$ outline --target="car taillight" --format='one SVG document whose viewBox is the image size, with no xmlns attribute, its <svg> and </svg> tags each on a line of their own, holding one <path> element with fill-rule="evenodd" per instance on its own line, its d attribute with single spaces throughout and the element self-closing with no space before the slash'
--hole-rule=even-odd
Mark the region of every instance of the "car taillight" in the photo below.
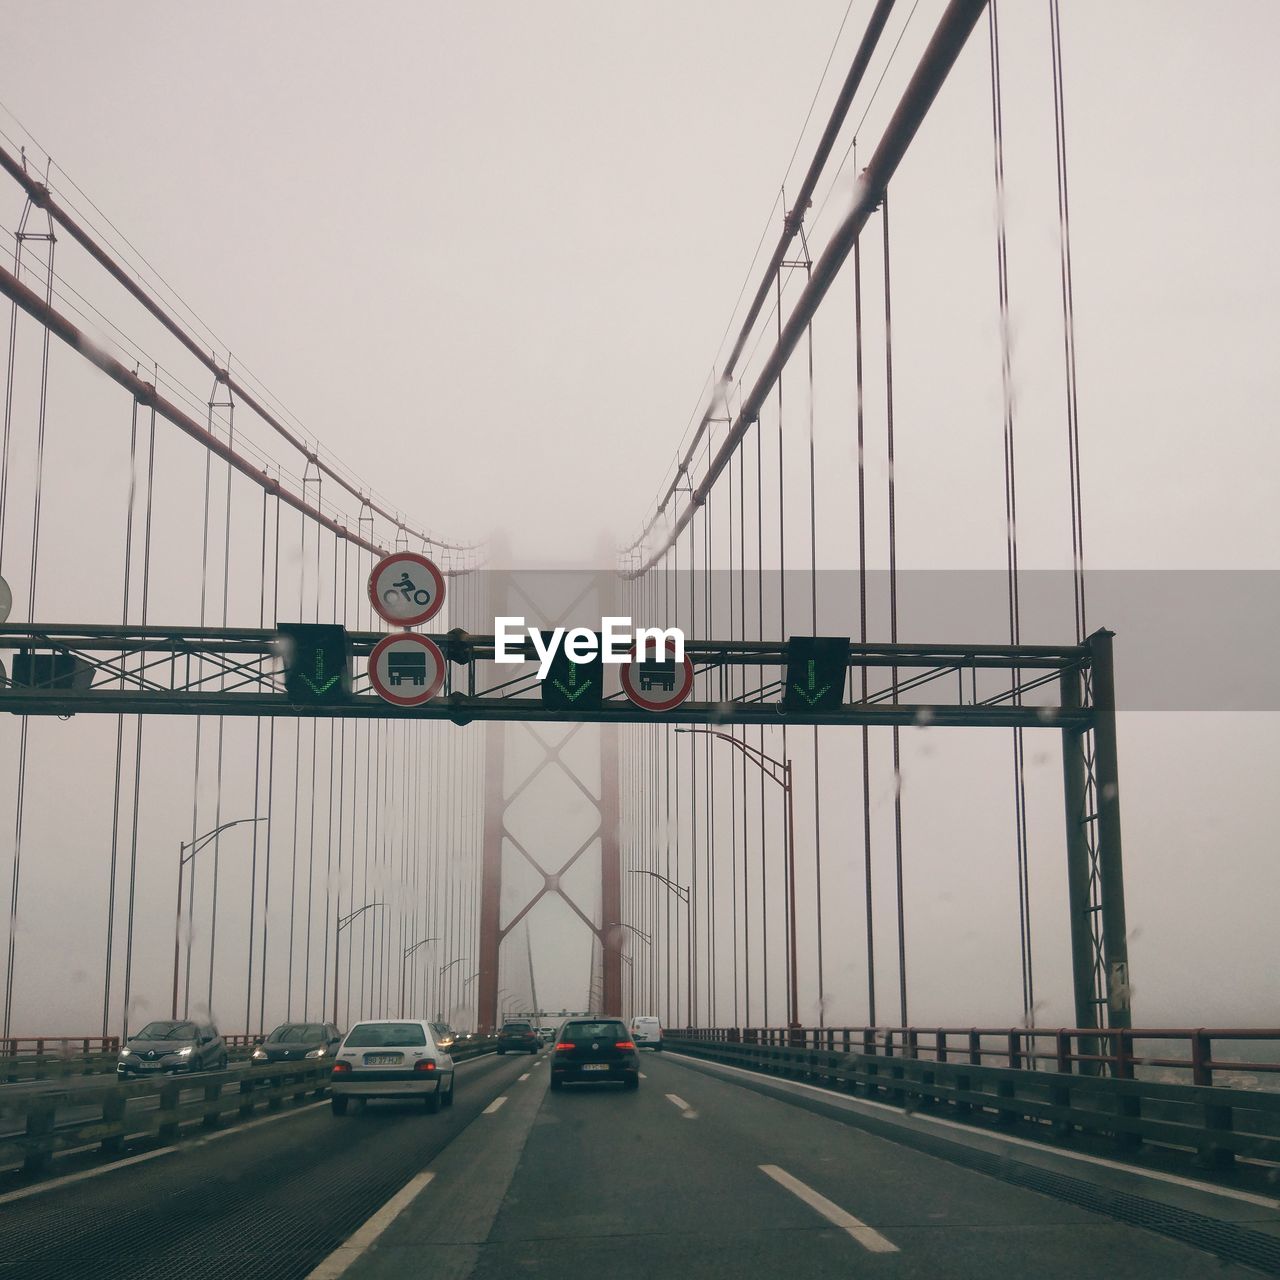
<svg viewBox="0 0 1280 1280">
<path fill-rule="evenodd" d="M 615 1048 L 625 1050 L 635 1050 L 636 1047 L 633 1041 L 627 1040 L 623 1041 L 615 1042 Z"/>
<path fill-rule="evenodd" d="M 332 1074 L 346 1073 L 351 1071 L 351 1064 L 346 1062 L 339 1061 L 334 1063 L 332 1070 Z"/>
<path fill-rule="evenodd" d="M 436 1068 L 436 1062 L 432 1059 L 424 1059 L 418 1061 L 414 1066 L 415 1071 L 428 1072 L 433 1072 Z"/>
<path fill-rule="evenodd" d="M 555 1047 L 557 1052 L 560 1051 L 572 1050 L 575 1046 L 569 1042 L 559 1042 Z"/>
</svg>

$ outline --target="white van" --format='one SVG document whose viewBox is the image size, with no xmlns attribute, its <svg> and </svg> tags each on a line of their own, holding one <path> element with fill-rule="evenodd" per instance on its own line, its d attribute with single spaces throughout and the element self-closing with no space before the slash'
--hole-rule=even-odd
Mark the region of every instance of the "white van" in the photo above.
<svg viewBox="0 0 1280 1280">
<path fill-rule="evenodd" d="M 663 1034 L 660 1020 L 657 1016 L 641 1015 L 633 1018 L 632 1023 L 632 1033 L 637 1049 L 648 1047 L 660 1052 L 663 1047 Z"/>
</svg>

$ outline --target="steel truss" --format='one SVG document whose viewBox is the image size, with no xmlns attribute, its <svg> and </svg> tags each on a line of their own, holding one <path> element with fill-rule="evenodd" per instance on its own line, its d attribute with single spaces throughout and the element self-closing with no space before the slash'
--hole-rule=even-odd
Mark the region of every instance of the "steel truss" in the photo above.
<svg viewBox="0 0 1280 1280">
<path fill-rule="evenodd" d="M 280 637 L 272 629 L 7 624 L 0 627 L 0 663 L 4 651 L 36 657 L 55 655 L 77 659 L 79 676 L 26 685 L 0 679 L 0 707 L 16 714 L 65 716 L 84 713 L 379 718 L 624 723 L 922 725 L 1092 729 L 1094 708 L 1088 701 L 1052 702 L 1066 675 L 1091 669 L 1091 646 L 856 644 L 849 645 L 849 671 L 875 673 L 867 695 L 828 712 L 785 710 L 780 702 L 788 656 L 785 642 L 687 640 L 686 649 L 699 674 L 718 673 L 722 699 L 687 703 L 669 712 L 653 713 L 634 706 L 618 689 L 596 709 L 557 710 L 543 706 L 536 677 L 526 666 L 513 678 L 493 660 L 494 638 L 457 632 L 432 637 L 452 662 L 442 695 L 421 706 L 400 709 L 375 695 L 362 664 L 383 632 L 348 632 L 354 668 L 351 697 L 338 704 L 290 703 L 284 692 Z M 729 675 L 734 668 L 763 669 L 760 686 L 731 697 Z M 526 642 L 525 660 L 535 662 L 533 646 Z"/>
<path fill-rule="evenodd" d="M 699 673 L 718 673 L 723 700 L 691 702 L 657 715 L 634 706 L 618 691 L 595 709 L 558 710 L 543 706 L 536 678 L 525 668 L 513 679 L 494 660 L 494 637 L 455 632 L 433 637 L 451 661 L 443 694 L 418 708 L 395 708 L 372 692 L 362 663 L 383 633 L 349 632 L 354 671 L 351 696 L 338 705 L 294 704 L 285 695 L 278 635 L 266 629 L 7 624 L 0 627 L 0 654 L 73 657 L 78 673 L 64 689 L 0 681 L 0 709 L 19 715 L 132 714 L 286 716 L 505 721 L 701 724 L 776 724 L 1056 728 L 1062 733 L 1069 892 L 1076 1020 L 1079 1026 L 1130 1026 L 1130 990 L 1124 905 L 1111 632 L 1099 631 L 1078 645 L 849 644 L 849 691 L 861 689 L 860 672 L 869 673 L 868 694 L 827 712 L 784 710 L 781 700 L 788 656 L 785 642 L 687 640 L 686 649 Z M 729 674 L 736 668 L 762 668 L 760 685 L 731 698 Z M 621 981 L 608 964 L 611 993 Z M 524 657 L 536 659 L 530 642 Z"/>
</svg>

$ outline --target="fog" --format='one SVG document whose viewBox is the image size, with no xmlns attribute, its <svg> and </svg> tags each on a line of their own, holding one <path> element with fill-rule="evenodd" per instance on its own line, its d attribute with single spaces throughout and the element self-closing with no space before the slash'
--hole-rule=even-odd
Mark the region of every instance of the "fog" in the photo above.
<svg viewBox="0 0 1280 1280">
<path fill-rule="evenodd" d="M 758 281 L 757 245 L 771 246 L 871 7 L 841 2 L 527 5 L 384 4 L 368 22 L 338 3 L 224 4 L 216 20 L 186 5 L 0 4 L 0 140 L 52 181 L 230 367 L 268 389 L 306 438 L 433 535 L 486 544 L 489 569 L 604 570 L 641 529 L 723 362 L 734 300 Z M 1135 1020 L 1157 1025 L 1275 1024 L 1279 713 L 1270 655 L 1277 611 L 1278 195 L 1266 144 L 1280 115 L 1275 6 L 1073 0 L 1063 13 L 1089 625 L 1117 631 L 1120 762 Z M 22 787 L 19 721 L 0 722 L 0 831 L 23 827 L 12 1031 L 90 1032 L 102 1021 L 110 865 L 116 865 L 110 1026 L 120 1027 L 128 855 L 136 849 L 132 1018 L 168 1007 L 177 844 L 254 806 L 268 758 L 281 769 L 268 909 L 264 835 L 223 838 L 215 1011 L 227 1030 L 285 1014 L 284 988 L 256 997 L 245 942 L 269 914 L 272 973 L 306 964 L 287 996 L 316 1012 L 326 1003 L 331 919 L 366 892 L 395 897 L 394 936 L 407 946 L 447 916 L 459 937 L 474 913 L 484 760 L 482 727 L 207 722 L 195 785 L 195 725 L 158 717 L 145 726 L 136 839 L 130 809 L 135 727 L 88 715 L 30 722 Z M 965 642 L 1007 639 L 1000 349 L 986 24 L 972 38 L 891 187 L 896 529 L 906 639 Z M 1009 732 L 919 727 L 903 732 L 904 909 L 912 1019 L 959 1025 L 1021 1018 Z M 103 622 L 140 619 L 140 579 L 125 584 L 125 528 L 139 537 L 149 420 L 73 350 L 51 351 L 36 583 L 31 576 L 41 333 L 18 322 L 1 570 L 13 589 L 16 620 Z M 1001 7 L 1020 560 L 1029 576 L 1027 642 L 1072 642 L 1068 482 L 1048 29 L 1042 5 Z M 363 582 L 370 558 L 269 513 L 256 485 L 207 466 L 204 450 L 161 421 L 156 427 L 148 618 L 165 625 L 336 617 L 371 628 Z M 846 267 L 812 329 L 813 385 L 803 343 L 761 419 L 766 512 L 759 567 L 767 577 L 787 565 L 787 615 L 765 615 L 776 635 L 856 633 L 858 507 L 852 276 Z M 867 1018 L 859 734 L 788 732 L 799 787 L 802 1019 L 855 1024 Z M 1071 1022 L 1059 744 L 1029 736 L 1027 782 L 1038 1021 Z M 231 429 L 203 371 L 61 237 L 57 304 L 146 372 L 157 362 L 195 418 Z M 591 937 L 563 900 L 549 894 L 504 945 L 502 987 L 547 1009 L 586 1007 L 593 997 Z M 872 639 L 887 639 L 885 353 L 878 218 L 865 240 L 865 412 Z M 847 128 L 805 226 L 812 256 L 825 244 L 943 6 L 926 0 L 914 13 L 854 140 Z M 531 852 L 556 862 L 590 839 L 600 731 L 588 727 L 564 751 L 581 785 L 548 768 L 512 814 Z M 887 731 L 873 731 L 873 859 L 881 1014 L 895 1007 L 893 793 Z M 358 506 L 239 407 L 236 442 L 356 527 Z M 729 903 L 715 906 L 715 1017 L 764 1018 L 759 970 L 754 1009 L 733 1002 Z M 568 730 L 510 727 L 507 777 L 522 778 Z M 429 629 L 491 630 L 492 597 L 475 583 Z M 593 919 L 599 910 L 599 841 L 576 861 L 564 887 Z M 527 859 L 508 846 L 502 916 L 509 921 L 540 883 Z M 734 770 L 698 745 L 699 770 L 716 770 L 719 867 Z M 730 570 L 728 490 L 713 494 L 711 568 Z M 198 895 L 193 999 L 206 991 L 211 900 Z M 328 833 L 381 793 L 382 835 Z M 817 849 L 822 850 L 825 1002 L 816 988 Z M 7 262 L 23 206 L 17 186 L 0 183 Z M 740 372 L 748 386 L 772 345 L 769 315 Z M 310 811 L 283 788 L 320 759 Z M 621 731 L 623 778 L 644 749 L 646 728 Z M 590 599 L 552 620 L 594 625 L 602 609 Z M 449 1013 L 465 1022 L 471 1005 L 462 964 Z M 262 573 L 269 537 L 280 538 L 273 600 Z M 415 983 L 454 958 L 423 951 Z M 784 278 L 784 312 L 804 284 L 800 265 Z M 305 887 L 281 851 L 309 850 Z M 11 883 L 13 841 L 0 837 L 0 878 Z M 780 1020 L 782 975 L 770 976 L 770 1020 Z M 283 941 L 312 927 L 304 960 Z M 668 833 L 689 851 L 689 813 Z"/>
</svg>

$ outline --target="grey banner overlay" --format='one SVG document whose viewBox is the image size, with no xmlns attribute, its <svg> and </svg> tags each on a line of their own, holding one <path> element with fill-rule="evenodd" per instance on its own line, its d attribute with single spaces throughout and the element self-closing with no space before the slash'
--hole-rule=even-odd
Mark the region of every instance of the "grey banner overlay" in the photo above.
<svg viewBox="0 0 1280 1280">
<path fill-rule="evenodd" d="M 1115 633 L 1117 706 L 1120 711 L 1280 712 L 1280 665 L 1275 661 L 1280 624 L 1280 570 L 1113 570 L 1086 574 L 1087 631 L 1105 628 Z M 861 636 L 862 578 L 854 571 L 786 571 L 651 572 L 645 580 L 628 583 L 610 571 L 527 569 L 478 571 L 479 589 L 473 599 L 490 601 L 489 613 L 467 619 L 469 630 L 491 629 L 496 614 L 519 615 L 535 626 L 575 625 L 597 629 L 603 614 L 630 615 L 636 625 L 680 625 L 691 639 L 781 639 L 791 635 Z M 902 570 L 897 575 L 898 641 L 904 643 L 1001 644 L 1010 642 L 1008 576 L 1001 570 Z M 1033 569 L 1019 575 L 1021 644 L 1068 644 L 1076 639 L 1071 572 Z M 868 571 L 865 580 L 868 642 L 890 641 L 890 583 L 887 571 Z"/>
</svg>

